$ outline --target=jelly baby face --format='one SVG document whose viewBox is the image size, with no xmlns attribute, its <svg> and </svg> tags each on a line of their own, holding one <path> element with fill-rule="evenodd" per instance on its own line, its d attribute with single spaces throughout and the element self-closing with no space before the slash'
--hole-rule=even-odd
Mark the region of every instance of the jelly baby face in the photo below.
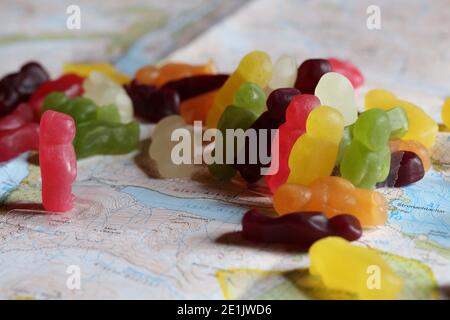
<svg viewBox="0 0 450 320">
<path fill-rule="evenodd" d="M 272 74 L 272 63 L 270 57 L 266 53 L 259 51 L 253 51 L 242 58 L 239 65 L 238 69 L 237 69 L 240 74 L 252 76 L 248 80 L 262 87 L 266 85 L 271 78 Z"/>
<path fill-rule="evenodd" d="M 344 121 L 343 117 L 340 112 L 335 109 L 331 107 L 325 106 L 320 106 L 311 111 L 309 115 L 306 127 L 307 127 L 307 133 L 312 137 L 318 138 L 334 142 L 335 144 L 339 143 L 342 137 L 343 133 L 344 125 Z"/>
<path fill-rule="evenodd" d="M 295 96 L 290 103 L 291 104 L 286 110 L 286 120 L 288 123 L 292 119 L 296 120 L 294 124 L 293 124 L 301 129 L 306 130 L 306 126 L 307 118 L 312 110 L 316 107 L 320 105 L 319 99 L 313 95 L 307 94 L 300 94 L 302 95 Z"/>
<path fill-rule="evenodd" d="M 354 123 L 357 119 L 357 104 L 354 89 L 350 81 L 344 76 L 338 73 L 332 72 L 328 72 L 321 77 L 315 89 L 315 94 L 320 100 L 323 105 L 327 105 L 337 109 L 343 115 L 345 127 Z"/>
<path fill-rule="evenodd" d="M 42 115 L 41 122 L 41 128 L 43 128 L 41 132 L 42 136 L 41 138 L 48 143 L 54 144 L 58 144 L 71 143 L 75 135 L 76 131 L 75 127 L 75 123 L 72 117 L 63 113 L 48 110 Z"/>
</svg>

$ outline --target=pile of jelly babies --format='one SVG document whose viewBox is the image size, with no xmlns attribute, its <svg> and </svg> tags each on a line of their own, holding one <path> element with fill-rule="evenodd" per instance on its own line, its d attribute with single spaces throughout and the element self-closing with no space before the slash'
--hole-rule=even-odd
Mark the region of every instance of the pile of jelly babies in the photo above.
<svg viewBox="0 0 450 320">
<path fill-rule="evenodd" d="M 224 135 L 226 130 L 275 129 L 275 136 L 258 136 L 254 146 L 247 139 L 234 154 L 235 160 L 242 155 L 248 160 L 230 163 L 214 162 L 207 165 L 211 178 L 225 182 L 239 178 L 251 184 L 265 184 L 273 200 L 273 214 L 254 209 L 249 210 L 242 219 L 242 236 L 249 241 L 292 245 L 310 253 L 310 273 L 320 277 L 327 287 L 351 291 L 364 299 L 396 298 L 402 287 L 402 281 L 374 250 L 349 244 L 362 236 L 363 229 L 385 224 L 388 214 L 386 197 L 374 189 L 382 187 L 402 187 L 419 181 L 431 167 L 430 150 L 435 142 L 438 126 L 420 107 L 386 90 L 378 89 L 368 91 L 360 110 L 354 92 L 365 83 L 363 75 L 352 63 L 334 58 L 309 59 L 298 65 L 296 57 L 281 55 L 273 64 L 268 54 L 261 51 L 253 51 L 244 56 L 231 74 L 218 74 L 213 60 L 201 65 L 169 62 L 159 66 L 147 65 L 139 69 L 131 79 L 107 63 L 63 65 L 63 75 L 53 80 L 39 63 L 30 62 L 0 80 L 0 162 L 12 159 L 27 151 L 39 151 L 43 206 L 47 211 L 66 212 L 75 205 L 71 187 L 76 175 L 78 159 L 98 155 L 116 155 L 128 153 L 138 148 L 141 134 L 139 122 L 156 123 L 148 153 L 155 162 L 161 178 L 190 178 L 196 171 L 197 162 L 174 164 L 170 153 L 175 146 L 172 135 L 175 129 L 183 128 L 195 136 L 192 123 L 200 121 L 204 129 L 216 129 Z M 366 281 L 368 265 L 378 265 L 382 270 L 383 290 L 369 290 Z M 263 147 L 270 161 L 249 161 L 250 149 Z M 214 152 L 225 154 L 229 142 L 226 137 L 221 144 L 212 142 L 208 147 Z M 442 106 L 442 120 L 450 129 L 450 97 Z M 202 157 L 192 148 L 192 159 Z M 261 175 L 265 168 L 269 174 Z"/>
</svg>

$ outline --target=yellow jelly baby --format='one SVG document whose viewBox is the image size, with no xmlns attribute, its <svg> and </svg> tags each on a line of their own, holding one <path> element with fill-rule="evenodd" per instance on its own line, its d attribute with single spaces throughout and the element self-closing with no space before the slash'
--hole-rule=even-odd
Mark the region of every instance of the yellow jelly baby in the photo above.
<svg viewBox="0 0 450 320">
<path fill-rule="evenodd" d="M 347 240 L 339 237 L 326 237 L 314 243 L 309 249 L 310 269 L 310 273 L 321 277 L 323 284 L 330 289 L 342 290 L 357 294 L 359 299 L 382 300 L 396 299 L 403 286 L 403 281 L 386 263 L 377 252 L 371 249 L 350 244 Z"/>
<path fill-rule="evenodd" d="M 115 67 L 110 64 L 106 63 L 93 63 L 91 64 L 64 64 L 63 71 L 65 74 L 69 73 L 76 74 L 82 77 L 88 77 L 92 71 L 96 71 L 104 74 L 114 81 L 120 85 L 122 85 L 129 82 L 130 80 L 126 75 L 118 71 Z"/>
<path fill-rule="evenodd" d="M 319 106 L 311 111 L 308 118 L 306 126 L 306 133 L 300 136 L 296 141 L 289 155 L 289 163 L 290 173 L 288 179 L 288 183 L 295 183 L 304 185 L 308 185 L 319 178 L 328 176 L 332 173 L 336 160 L 340 141 L 343 135 L 344 125 L 344 119 L 341 113 L 337 110 L 331 107 L 325 106 Z"/>
<path fill-rule="evenodd" d="M 265 52 L 259 51 L 253 51 L 244 56 L 240 62 L 238 67 L 231 75 L 224 84 L 218 91 L 215 97 L 213 106 L 208 113 L 206 125 L 210 128 L 216 128 L 219 119 L 225 108 L 233 103 L 235 93 L 243 83 L 248 82 L 256 84 L 262 88 L 265 88 L 271 79 L 272 73 L 272 63 L 270 57 Z"/>
</svg>

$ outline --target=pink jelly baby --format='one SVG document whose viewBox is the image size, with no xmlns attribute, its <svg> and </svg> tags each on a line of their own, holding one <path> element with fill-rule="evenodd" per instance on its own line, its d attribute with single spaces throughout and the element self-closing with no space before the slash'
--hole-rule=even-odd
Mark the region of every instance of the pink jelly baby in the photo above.
<svg viewBox="0 0 450 320">
<path fill-rule="evenodd" d="M 290 152 L 295 142 L 306 130 L 306 123 L 310 112 L 316 107 L 320 105 L 320 101 L 316 96 L 309 94 L 302 94 L 294 97 L 291 101 L 286 110 L 286 122 L 281 125 L 277 133 L 278 135 L 278 139 L 274 139 L 277 143 L 272 144 L 272 155 L 278 154 L 278 157 L 271 157 L 274 159 L 278 159 L 278 165 L 274 163 L 274 167 L 279 169 L 272 173 L 269 168 L 269 174 L 265 176 L 265 180 L 271 192 L 274 193 L 276 189 L 287 181 L 290 171 L 288 163 Z"/>
<path fill-rule="evenodd" d="M 22 125 L 22 126 L 7 130 L 0 130 L 0 162 L 8 161 L 16 157 L 25 152 L 32 150 L 37 150 L 39 146 L 39 125 L 36 123 L 30 122 Z"/>
<path fill-rule="evenodd" d="M 27 151 L 33 150 L 37 150 L 39 146 L 39 125 L 33 122 L 34 118 L 33 113 L 28 104 L 22 103 L 12 112 L 0 118 L 0 162 L 7 161 L 12 159 Z"/>
<path fill-rule="evenodd" d="M 7 115 L 0 118 L 0 131 L 6 130 L 10 130 L 18 128 L 22 126 L 27 123 L 34 121 L 34 117 L 33 112 L 29 105 L 26 103 L 21 103 L 14 111 Z"/>
<path fill-rule="evenodd" d="M 42 201 L 45 210 L 55 212 L 65 212 L 73 209 L 74 196 L 72 193 L 72 184 L 76 178 L 77 170 L 76 156 L 72 142 L 76 132 L 74 120 L 69 116 L 65 114 L 49 110 L 42 115 L 40 123 L 40 135 L 39 156 L 42 184 Z"/>
<path fill-rule="evenodd" d="M 329 58 L 328 61 L 330 63 L 332 71 L 335 72 L 339 73 L 347 77 L 350 81 L 355 89 L 356 89 L 360 87 L 364 84 L 364 78 L 361 72 L 355 65 L 348 61 L 341 60 L 334 58 Z"/>
</svg>

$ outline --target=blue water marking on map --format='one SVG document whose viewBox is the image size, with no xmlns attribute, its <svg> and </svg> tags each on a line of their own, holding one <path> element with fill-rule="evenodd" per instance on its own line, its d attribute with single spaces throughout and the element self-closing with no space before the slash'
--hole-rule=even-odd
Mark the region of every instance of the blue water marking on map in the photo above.
<svg viewBox="0 0 450 320">
<path fill-rule="evenodd" d="M 210 199 L 181 198 L 164 194 L 156 191 L 141 187 L 128 186 L 120 190 L 132 196 L 141 204 L 150 208 L 156 208 L 187 212 L 204 218 L 211 219 L 233 224 L 240 224 L 243 215 L 248 209 L 248 208 L 218 200 Z"/>
<path fill-rule="evenodd" d="M 6 196 L 18 186 L 21 182 L 28 174 L 28 163 L 27 158 L 29 153 L 27 152 L 12 160 L 6 162 L 0 163 L 0 203 L 5 200 Z"/>
<path fill-rule="evenodd" d="M 439 172 L 430 170 L 422 180 L 412 185 L 402 188 L 403 195 L 398 199 L 391 200 L 391 205 L 397 208 L 391 211 L 390 220 L 400 226 L 402 232 L 406 234 L 417 235 L 424 235 L 430 240 L 446 248 L 450 248 L 450 185 L 442 176 Z"/>
</svg>

